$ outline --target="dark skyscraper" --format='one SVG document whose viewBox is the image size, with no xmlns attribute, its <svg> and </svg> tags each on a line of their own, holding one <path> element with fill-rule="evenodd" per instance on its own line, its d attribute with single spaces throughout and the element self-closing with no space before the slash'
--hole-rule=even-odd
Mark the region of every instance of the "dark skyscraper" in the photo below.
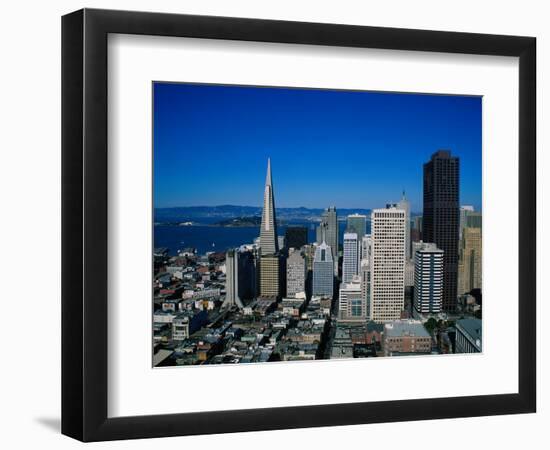
<svg viewBox="0 0 550 450">
<path fill-rule="evenodd" d="M 307 227 L 299 226 L 288 226 L 285 233 L 286 247 L 291 248 L 299 249 L 308 243 L 308 231 Z"/>
<path fill-rule="evenodd" d="M 424 242 L 435 243 L 439 249 L 444 250 L 443 271 L 443 310 L 451 312 L 456 310 L 457 296 L 458 251 L 460 214 L 459 209 L 459 158 L 451 156 L 450 151 L 440 150 L 433 154 L 429 162 L 424 164 L 423 196 L 423 214 L 422 235 Z"/>
</svg>

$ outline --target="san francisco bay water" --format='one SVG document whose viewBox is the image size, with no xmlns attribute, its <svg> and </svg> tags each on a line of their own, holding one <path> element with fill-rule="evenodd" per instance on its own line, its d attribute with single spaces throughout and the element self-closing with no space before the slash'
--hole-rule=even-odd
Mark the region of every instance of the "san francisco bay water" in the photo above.
<svg viewBox="0 0 550 450">
<path fill-rule="evenodd" d="M 227 227 L 200 225 L 181 226 L 156 224 L 154 227 L 154 247 L 168 247 L 170 255 L 176 255 L 178 250 L 189 247 L 196 248 L 199 254 L 203 254 L 210 251 L 219 252 L 223 252 L 230 248 L 234 248 L 244 244 L 251 243 L 259 236 L 260 231 L 260 227 Z M 312 228 L 311 224 L 294 224 L 308 227 L 308 242 L 315 242 L 316 237 L 315 224 Z M 345 223 L 340 223 L 339 230 L 340 242 L 342 242 L 345 229 Z M 286 230 L 286 226 L 278 226 L 278 235 L 284 235 Z M 369 232 L 370 224 L 371 223 L 367 222 L 367 232 Z"/>
</svg>

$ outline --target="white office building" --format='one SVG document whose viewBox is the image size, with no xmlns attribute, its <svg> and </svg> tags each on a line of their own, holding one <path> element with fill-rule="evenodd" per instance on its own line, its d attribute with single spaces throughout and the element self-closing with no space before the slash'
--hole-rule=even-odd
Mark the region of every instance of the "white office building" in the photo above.
<svg viewBox="0 0 550 450">
<path fill-rule="evenodd" d="M 287 297 L 292 298 L 296 298 L 297 294 L 305 294 L 306 276 L 306 261 L 304 256 L 300 250 L 291 248 L 287 261 L 287 275 L 286 277 L 287 285 L 286 289 Z"/>
<path fill-rule="evenodd" d="M 345 233 L 343 240 L 343 251 L 342 274 L 342 282 L 347 283 L 351 282 L 354 276 L 358 275 L 359 263 L 359 254 L 358 235 L 355 233 Z"/>
<path fill-rule="evenodd" d="M 363 302 L 364 308 L 364 312 L 365 318 L 371 318 L 371 278 L 372 274 L 371 267 L 371 261 L 365 258 L 361 260 L 360 267 L 361 298 Z"/>
<path fill-rule="evenodd" d="M 362 297 L 361 284 L 361 278 L 356 274 L 349 283 L 342 283 L 339 292 L 339 309 L 338 316 L 340 320 L 347 321 L 365 321 L 365 303 Z"/>
<path fill-rule="evenodd" d="M 360 259 L 364 259 L 369 260 L 371 259 L 372 247 L 372 236 L 371 234 L 367 234 L 362 237 L 361 242 L 361 252 Z"/>
<path fill-rule="evenodd" d="M 443 287 L 443 266 L 444 252 L 432 243 L 424 243 L 416 252 L 414 256 L 415 265 L 414 280 L 414 307 L 419 313 L 426 314 L 435 314 L 441 312 L 442 307 Z"/>
<path fill-rule="evenodd" d="M 371 320 L 378 322 L 386 322 L 400 318 L 404 305 L 404 279 L 405 257 L 406 225 L 406 211 L 390 206 L 385 209 L 376 209 L 372 211 L 371 225 L 372 229 L 372 256 L 371 297 L 372 301 Z"/>
</svg>

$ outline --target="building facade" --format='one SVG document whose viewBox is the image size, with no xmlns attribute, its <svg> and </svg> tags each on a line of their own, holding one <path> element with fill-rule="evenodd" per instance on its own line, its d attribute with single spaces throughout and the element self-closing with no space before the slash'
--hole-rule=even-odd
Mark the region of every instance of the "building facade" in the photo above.
<svg viewBox="0 0 550 450">
<path fill-rule="evenodd" d="M 337 274 L 337 265 L 339 253 L 339 226 L 336 208 L 333 205 L 324 211 L 321 218 L 321 222 L 317 229 L 317 243 L 321 245 L 324 241 L 331 249 L 332 257 L 335 269 L 334 269 Z"/>
<path fill-rule="evenodd" d="M 308 244 L 308 231 L 307 227 L 301 226 L 287 226 L 285 233 L 286 246 L 288 249 L 292 248 L 296 249 L 300 249 L 304 246 Z"/>
<path fill-rule="evenodd" d="M 405 222 L 406 229 L 405 244 L 406 258 L 407 260 L 411 259 L 411 226 L 410 207 L 410 203 L 407 199 L 403 190 L 402 199 L 397 203 L 397 207 L 405 211 Z"/>
<path fill-rule="evenodd" d="M 331 248 L 325 243 L 320 244 L 322 245 L 317 246 L 313 263 L 313 285 L 312 296 L 328 297 L 333 298 L 334 280 L 334 261 L 333 263 Z"/>
<path fill-rule="evenodd" d="M 365 215 L 357 214 L 351 214 L 353 215 L 348 215 L 347 220 L 347 228 L 345 232 L 358 234 L 357 235 L 358 242 L 362 242 L 361 241 L 367 230 L 366 227 L 366 222 L 367 218 Z"/>
<path fill-rule="evenodd" d="M 478 353 L 482 351 L 482 323 L 480 319 L 460 319 L 455 323 L 456 332 L 455 353 Z"/>
<path fill-rule="evenodd" d="M 405 211 L 401 209 L 391 208 L 373 210 L 371 219 L 372 233 L 371 300 L 372 298 L 371 319 L 377 322 L 384 322 L 399 319 L 404 306 L 404 284 L 405 244 L 406 235 L 405 226 Z"/>
<path fill-rule="evenodd" d="M 301 251 L 291 247 L 289 255 L 287 259 L 287 273 L 286 280 L 287 284 L 286 295 L 290 298 L 295 298 L 297 294 L 306 293 L 306 281 L 307 271 L 305 258 Z"/>
<path fill-rule="evenodd" d="M 462 238 L 460 242 L 459 257 L 458 294 L 462 295 L 470 292 L 474 289 L 481 289 L 482 285 L 482 229 L 477 227 L 463 227 Z"/>
<path fill-rule="evenodd" d="M 349 283 L 342 283 L 339 292 L 339 297 L 338 306 L 339 304 L 338 315 L 339 319 L 345 321 L 365 321 L 366 317 L 365 315 L 366 309 L 364 300 L 362 296 L 361 285 L 361 277 L 356 274 Z"/>
<path fill-rule="evenodd" d="M 431 353 L 431 337 L 420 321 L 407 319 L 409 320 L 398 320 L 385 324 L 382 341 L 382 345 L 385 356 L 395 356 L 413 354 L 427 354 Z"/>
<path fill-rule="evenodd" d="M 426 314 L 435 314 L 441 312 L 442 307 L 443 285 L 443 270 L 444 252 L 432 243 L 423 243 L 421 247 L 416 250 L 414 257 L 414 307 L 419 313 Z"/>
<path fill-rule="evenodd" d="M 474 212 L 474 207 L 471 205 L 461 205 L 460 208 L 459 231 L 459 241 L 462 237 L 462 231 L 465 226 L 466 221 L 466 217 L 470 212 Z"/>
<path fill-rule="evenodd" d="M 365 318 L 371 318 L 371 278 L 372 274 L 371 267 L 371 260 L 366 258 L 361 260 L 360 269 L 361 297 L 363 301 Z"/>
<path fill-rule="evenodd" d="M 259 267 L 260 269 L 260 297 L 266 299 L 272 299 L 276 300 L 282 298 L 285 294 L 284 290 L 285 286 L 285 277 L 286 273 L 285 262 L 285 258 L 277 254 L 261 256 Z"/>
<path fill-rule="evenodd" d="M 359 261 L 359 246 L 358 235 L 355 233 L 345 233 L 343 239 L 343 251 L 342 274 L 342 283 L 350 283 L 354 276 L 358 275 Z"/>
<path fill-rule="evenodd" d="M 241 309 L 251 300 L 256 296 L 256 282 L 257 278 L 255 257 L 252 251 L 236 249 L 227 250 L 226 257 L 226 298 L 224 304 L 230 306 L 235 305 Z"/>
<path fill-rule="evenodd" d="M 455 312 L 457 304 L 458 282 L 458 249 L 459 227 L 459 158 L 452 156 L 450 151 L 440 150 L 433 154 L 430 160 L 424 164 L 423 195 L 423 213 L 422 236 L 424 241 L 436 244 L 438 248 L 444 251 L 443 284 L 443 298 L 442 307 L 445 312 Z"/>
</svg>

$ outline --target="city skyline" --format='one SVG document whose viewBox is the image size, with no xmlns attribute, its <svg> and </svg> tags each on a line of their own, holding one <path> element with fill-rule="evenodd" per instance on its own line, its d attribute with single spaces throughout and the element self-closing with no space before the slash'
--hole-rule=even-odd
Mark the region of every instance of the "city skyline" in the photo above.
<svg viewBox="0 0 550 450">
<path fill-rule="evenodd" d="M 422 163 L 438 149 L 448 148 L 461 159 L 461 183 L 460 202 L 481 209 L 481 98 L 473 97 L 274 88 L 155 83 L 154 130 L 154 197 L 155 207 L 238 205 L 243 206 L 262 206 L 262 197 L 257 195 L 258 187 L 264 185 L 265 161 L 270 157 L 277 174 L 277 203 L 280 208 L 325 208 L 330 205 L 348 209 L 374 209 L 392 201 L 397 201 L 405 189 L 413 212 L 422 211 Z M 206 124 L 215 127 L 217 133 L 206 133 Z M 386 164 L 390 155 L 391 165 Z"/>
<path fill-rule="evenodd" d="M 255 209 L 209 209 L 201 211 L 208 224 L 185 219 L 155 222 L 155 246 L 153 256 L 153 365 L 176 366 L 351 358 L 362 358 L 482 352 L 482 214 L 470 206 L 460 206 L 462 158 L 450 150 L 438 147 L 430 156 L 414 162 L 422 169 L 418 176 L 422 186 L 422 218 L 412 232 L 411 203 L 404 187 L 397 202 L 380 187 L 377 205 L 368 212 L 341 214 L 332 200 L 342 192 L 346 199 L 363 195 L 362 190 L 349 189 L 348 180 L 370 179 L 366 168 L 376 159 L 370 157 L 359 161 L 348 154 L 314 153 L 310 160 L 316 164 L 299 164 L 299 157 L 288 155 L 285 163 L 274 168 L 269 154 L 260 169 L 249 163 L 233 173 L 234 162 L 228 163 L 222 173 L 213 177 L 211 162 L 214 158 L 192 153 L 185 166 L 177 159 L 179 179 L 188 180 L 191 187 L 206 179 L 214 191 L 200 191 L 201 199 L 215 197 L 214 192 L 232 198 L 231 189 L 256 180 L 258 174 L 264 174 L 261 218 Z M 310 212 L 276 211 L 280 192 L 293 187 L 295 196 L 300 196 L 296 180 L 289 176 L 296 164 L 301 168 L 300 178 L 326 206 L 319 215 Z M 384 155 L 388 164 L 379 176 L 392 182 L 395 174 L 416 174 L 416 169 L 408 165 L 405 171 L 400 164 L 412 158 L 390 152 Z M 163 234 L 178 236 L 175 255 L 161 245 Z M 288 227 L 287 222 L 301 217 L 309 225 Z M 211 236 L 209 246 L 198 251 L 196 246 L 205 236 Z M 191 161 L 199 161 L 203 172 L 193 172 Z M 228 212 L 242 216 L 214 221 Z M 250 190 L 259 196 L 262 187 L 249 185 Z M 318 188 L 324 184 L 337 191 L 328 193 Z M 331 165 L 326 162 L 343 161 L 345 168 Z M 217 127 L 210 135 L 219 135 Z"/>
</svg>

